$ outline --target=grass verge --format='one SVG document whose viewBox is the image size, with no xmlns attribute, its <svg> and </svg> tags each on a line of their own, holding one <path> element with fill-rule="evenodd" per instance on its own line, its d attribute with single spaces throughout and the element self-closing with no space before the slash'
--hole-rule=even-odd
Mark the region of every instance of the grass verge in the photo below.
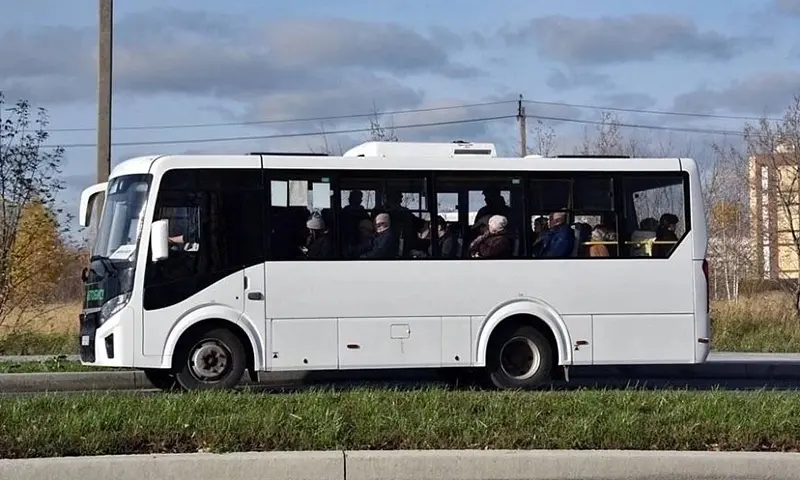
<svg viewBox="0 0 800 480">
<path fill-rule="evenodd" d="M 212 451 L 216 452 L 282 450 L 381 449 L 594 449 L 796 451 L 800 445 L 800 396 L 782 392 L 595 391 L 551 392 L 485 392 L 433 389 L 402 391 L 361 389 L 338 393 L 322 390 L 290 394 L 210 393 L 164 394 L 142 397 L 108 394 L 0 398 L 0 458 Z"/>
<path fill-rule="evenodd" d="M 85 372 L 108 371 L 123 370 L 125 369 L 95 367 L 83 365 L 79 362 L 62 360 L 57 357 L 44 361 L 38 362 L 18 362 L 0 361 L 0 374 L 17 373 L 52 373 L 75 372 Z"/>
</svg>

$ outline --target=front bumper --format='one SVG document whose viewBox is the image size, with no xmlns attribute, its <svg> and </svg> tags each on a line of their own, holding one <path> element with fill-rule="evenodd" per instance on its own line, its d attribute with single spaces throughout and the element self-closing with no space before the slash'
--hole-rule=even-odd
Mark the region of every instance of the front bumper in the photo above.
<svg viewBox="0 0 800 480">
<path fill-rule="evenodd" d="M 80 359 L 82 364 L 87 365 L 115 367 L 134 367 L 133 344 L 134 329 L 133 320 L 133 311 L 126 307 L 101 324 L 100 309 L 85 310 L 79 316 L 80 327 L 79 332 Z"/>
</svg>

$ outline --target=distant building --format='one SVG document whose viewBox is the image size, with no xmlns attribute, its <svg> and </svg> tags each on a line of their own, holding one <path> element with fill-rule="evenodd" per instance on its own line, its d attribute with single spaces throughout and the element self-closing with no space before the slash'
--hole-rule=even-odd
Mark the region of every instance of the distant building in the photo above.
<svg viewBox="0 0 800 480">
<path fill-rule="evenodd" d="M 798 174 L 800 163 L 800 153 L 784 146 L 777 147 L 774 153 L 751 156 L 749 160 L 749 179 L 750 191 L 751 235 L 757 246 L 755 256 L 757 271 L 762 272 L 764 279 L 797 278 L 800 274 L 800 262 L 796 253 L 792 231 L 800 235 L 800 181 Z"/>
</svg>

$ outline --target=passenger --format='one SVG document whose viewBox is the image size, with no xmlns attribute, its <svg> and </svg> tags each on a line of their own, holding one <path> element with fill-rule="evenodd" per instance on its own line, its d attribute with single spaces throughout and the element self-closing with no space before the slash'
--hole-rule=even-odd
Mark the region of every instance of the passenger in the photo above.
<svg viewBox="0 0 800 480">
<path fill-rule="evenodd" d="M 591 232 L 591 242 L 610 242 L 616 240 L 616 235 L 609 229 L 601 225 L 597 225 Z M 610 252 L 608 246 L 604 244 L 595 244 L 590 246 L 589 251 L 589 257 L 610 257 Z"/>
<path fill-rule="evenodd" d="M 358 238 L 346 247 L 346 256 L 349 258 L 358 258 L 372 249 L 372 245 L 374 234 L 374 229 L 372 221 L 368 219 L 362 219 L 358 225 Z"/>
<path fill-rule="evenodd" d="M 535 257 L 546 258 L 566 258 L 571 256 L 575 242 L 575 234 L 566 222 L 567 218 L 566 212 L 561 211 L 550 214 L 549 222 L 550 228 L 541 235 L 541 240 L 534 246 L 533 253 Z"/>
<path fill-rule="evenodd" d="M 399 245 L 401 235 L 403 239 L 403 256 L 410 254 L 411 250 L 418 246 L 418 234 L 424 227 L 425 221 L 412 213 L 410 209 L 402 205 L 403 194 L 401 191 L 392 189 L 386 192 L 384 203 L 382 207 L 372 212 L 377 221 L 377 215 L 385 213 L 390 216 L 392 228 L 392 232 L 398 245 Z"/>
<path fill-rule="evenodd" d="M 490 217 L 494 215 L 499 215 L 508 218 L 510 213 L 510 209 L 506 203 L 499 189 L 494 187 L 490 187 L 483 190 L 482 194 L 484 195 L 485 206 L 479 209 L 475 218 Z"/>
<path fill-rule="evenodd" d="M 342 238 L 344 244 L 349 244 L 358 241 L 358 226 L 361 220 L 366 219 L 371 221 L 368 213 L 362 204 L 363 198 L 363 193 L 359 190 L 351 190 L 349 194 L 348 204 L 342 208 L 340 218 L 340 229 Z"/>
<path fill-rule="evenodd" d="M 670 213 L 666 213 L 661 216 L 658 227 L 656 231 L 655 245 L 653 245 L 653 256 L 655 257 L 666 258 L 679 239 L 678 238 L 675 232 L 679 220 L 676 215 Z M 659 242 L 671 242 L 669 243 L 657 243 Z"/>
<path fill-rule="evenodd" d="M 396 258 L 398 254 L 398 249 L 399 245 L 396 237 L 393 233 L 391 225 L 391 218 L 389 214 L 385 213 L 379 213 L 375 219 L 375 230 L 376 234 L 373 240 L 371 250 L 361 255 L 360 258 L 365 259 L 387 259 Z"/>
<path fill-rule="evenodd" d="M 457 242 L 453 233 L 448 227 L 446 220 L 441 215 L 437 217 L 437 232 L 436 239 L 439 246 L 439 258 L 455 258 L 457 251 Z M 412 251 L 412 257 L 417 258 L 433 257 L 433 247 L 432 242 L 427 251 L 415 250 Z"/>
<path fill-rule="evenodd" d="M 506 230 L 507 222 L 506 217 L 499 215 L 495 215 L 489 218 L 488 225 L 488 231 L 477 238 L 470 244 L 469 251 L 471 257 L 476 258 L 485 258 L 498 259 L 511 258 L 513 253 L 513 242 Z"/>
<path fill-rule="evenodd" d="M 309 231 L 309 236 L 307 242 L 307 258 L 319 259 L 324 258 L 332 258 L 334 255 L 333 242 L 320 213 L 318 212 L 313 212 L 311 218 L 307 221 L 306 225 Z"/>
<path fill-rule="evenodd" d="M 537 248 L 536 245 L 542 240 L 542 235 L 545 231 L 549 229 L 548 220 L 546 217 L 541 216 L 534 219 L 533 226 L 533 233 L 532 237 L 533 243 L 533 249 Z"/>
</svg>

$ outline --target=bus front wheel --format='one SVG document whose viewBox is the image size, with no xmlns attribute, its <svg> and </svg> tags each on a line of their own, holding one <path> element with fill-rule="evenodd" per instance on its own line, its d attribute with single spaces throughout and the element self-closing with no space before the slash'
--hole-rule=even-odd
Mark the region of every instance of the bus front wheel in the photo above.
<svg viewBox="0 0 800 480">
<path fill-rule="evenodd" d="M 531 388 L 549 380 L 553 368 L 552 347 L 546 337 L 535 328 L 529 325 L 512 325 L 493 335 L 488 346 L 487 370 L 489 382 L 495 387 L 502 389 Z"/>
<path fill-rule="evenodd" d="M 238 385 L 246 368 L 245 349 L 238 337 L 232 331 L 222 328 L 218 328 L 199 334 L 187 339 L 179 355 L 180 362 L 177 366 L 176 378 L 179 384 L 186 390 L 206 389 L 229 389 Z"/>
</svg>

